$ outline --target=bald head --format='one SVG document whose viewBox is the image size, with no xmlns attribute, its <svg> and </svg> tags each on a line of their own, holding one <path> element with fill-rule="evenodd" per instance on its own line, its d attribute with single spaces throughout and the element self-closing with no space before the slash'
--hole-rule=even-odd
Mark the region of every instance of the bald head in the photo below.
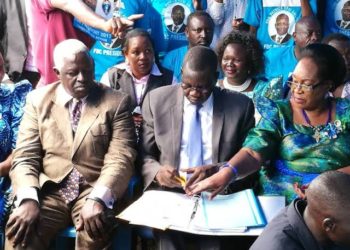
<svg viewBox="0 0 350 250">
<path fill-rule="evenodd" d="M 304 213 L 304 219 L 308 227 L 318 242 L 324 245 L 329 244 L 329 242 L 335 243 L 336 245 L 345 246 L 349 249 L 350 245 L 350 196 L 349 192 L 350 188 L 350 175 L 337 171 L 330 171 L 322 174 L 312 181 L 306 192 L 307 200 L 307 206 Z"/>
<path fill-rule="evenodd" d="M 211 72 L 215 75 L 217 68 L 217 57 L 214 51 L 211 49 L 207 47 L 201 46 L 195 46 L 195 47 L 190 48 L 185 57 L 182 68 L 186 68 L 191 70 L 194 71 L 200 72 L 207 71 Z"/>
<path fill-rule="evenodd" d="M 196 46 L 188 50 L 183 63 L 182 72 L 182 87 L 184 91 L 184 94 L 189 101 L 193 104 L 202 104 L 207 100 L 211 93 L 216 83 L 218 75 L 217 70 L 217 57 L 214 51 L 207 47 L 201 46 Z"/>
<path fill-rule="evenodd" d="M 89 50 L 87 46 L 85 44 L 78 40 L 74 39 L 68 39 L 63 41 L 56 45 L 54 49 L 53 58 L 54 56 L 54 62 L 55 68 L 59 70 L 59 72 L 64 64 L 64 59 L 74 59 L 77 54 L 81 53 L 85 53 L 89 56 Z"/>
<path fill-rule="evenodd" d="M 297 31 L 301 31 L 303 27 L 303 26 L 307 26 L 308 27 L 312 25 L 310 24 L 316 24 L 317 26 L 321 26 L 320 25 L 316 17 L 312 16 L 307 16 L 303 17 L 297 21 L 295 29 Z"/>
<path fill-rule="evenodd" d="M 322 211 L 323 210 L 338 212 L 340 210 L 346 210 L 350 217 L 350 196 L 349 192 L 350 188 L 350 175 L 337 171 L 329 171 L 320 175 L 315 179 L 311 183 L 307 190 L 307 194 L 308 200 L 312 201 L 316 201 Z"/>
<path fill-rule="evenodd" d="M 321 39 L 321 27 L 316 17 L 312 16 L 307 16 L 309 17 L 302 17 L 296 24 L 295 28 L 295 32 L 293 33 L 293 37 L 295 41 L 295 44 L 298 49 L 301 49 L 305 47 L 310 44 L 317 43 L 319 43 Z"/>
</svg>

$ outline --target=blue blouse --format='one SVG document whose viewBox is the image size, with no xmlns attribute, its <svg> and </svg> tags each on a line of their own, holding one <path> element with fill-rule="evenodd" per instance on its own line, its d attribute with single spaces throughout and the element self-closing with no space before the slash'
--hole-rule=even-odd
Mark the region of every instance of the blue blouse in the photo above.
<svg viewBox="0 0 350 250">
<path fill-rule="evenodd" d="M 11 150 L 15 148 L 18 129 L 19 124 L 23 114 L 23 107 L 25 103 L 25 98 L 27 94 L 31 89 L 31 85 L 28 81 L 24 80 L 15 84 L 7 84 L 1 83 L 0 86 L 0 162 L 5 160 L 11 151 Z"/>
<path fill-rule="evenodd" d="M 25 103 L 25 98 L 27 94 L 31 89 L 31 84 L 26 80 L 13 84 L 1 83 L 0 86 L 0 162 L 4 161 L 8 156 L 10 154 L 11 150 L 15 148 L 18 129 L 19 124 L 23 114 L 23 107 Z M 0 177 L 0 237 L 4 226 L 4 214 L 7 206 L 6 204 L 8 200 L 6 197 L 9 195 L 11 189 L 9 177 Z"/>
</svg>

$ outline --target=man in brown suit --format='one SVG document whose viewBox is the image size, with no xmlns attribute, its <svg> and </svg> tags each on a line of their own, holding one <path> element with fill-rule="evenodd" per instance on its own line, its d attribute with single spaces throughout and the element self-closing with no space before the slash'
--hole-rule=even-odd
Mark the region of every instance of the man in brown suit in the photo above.
<svg viewBox="0 0 350 250">
<path fill-rule="evenodd" d="M 64 41 L 57 45 L 54 52 L 55 70 L 60 81 L 49 86 L 36 90 L 29 94 L 18 136 L 17 147 L 14 153 L 13 164 L 10 175 L 16 197 L 15 208 L 9 219 L 6 229 L 6 249 L 47 249 L 50 242 L 58 232 L 73 222 L 77 230 L 76 249 L 104 249 L 110 246 L 110 232 L 113 226 L 110 222 L 109 212 L 114 209 L 125 191 L 133 171 L 133 163 L 135 158 L 134 141 L 134 128 L 130 113 L 130 99 L 127 95 L 95 83 L 93 79 L 94 66 L 87 47 L 78 40 L 71 39 Z"/>
</svg>

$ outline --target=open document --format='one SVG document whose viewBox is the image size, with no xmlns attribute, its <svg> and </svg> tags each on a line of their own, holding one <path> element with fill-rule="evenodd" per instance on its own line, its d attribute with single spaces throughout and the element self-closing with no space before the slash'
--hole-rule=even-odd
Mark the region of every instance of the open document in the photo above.
<svg viewBox="0 0 350 250">
<path fill-rule="evenodd" d="M 219 195 L 212 200 L 208 199 L 209 193 L 203 193 L 197 197 L 190 197 L 186 195 L 172 192 L 155 190 L 147 191 L 136 201 L 121 213 L 116 217 L 127 221 L 131 224 L 147 226 L 163 230 L 167 229 L 171 229 L 190 233 L 208 235 L 231 235 L 239 232 L 243 232 L 249 228 L 259 227 L 263 227 L 266 223 L 265 217 L 258 200 L 251 189 L 249 189 L 229 195 Z"/>
</svg>

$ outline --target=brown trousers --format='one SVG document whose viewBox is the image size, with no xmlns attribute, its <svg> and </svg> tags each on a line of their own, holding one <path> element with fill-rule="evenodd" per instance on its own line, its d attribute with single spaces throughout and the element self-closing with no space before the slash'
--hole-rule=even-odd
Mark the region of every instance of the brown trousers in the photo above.
<svg viewBox="0 0 350 250">
<path fill-rule="evenodd" d="M 17 249 L 40 250 L 48 249 L 51 242 L 56 236 L 61 231 L 73 223 L 76 227 L 78 223 L 80 212 L 85 202 L 87 196 L 91 193 L 92 187 L 87 184 L 83 184 L 80 188 L 80 193 L 78 199 L 71 204 L 67 205 L 60 195 L 57 186 L 49 184 L 49 185 L 43 187 L 41 191 L 42 197 L 39 197 L 40 203 L 40 216 L 37 225 L 37 230 L 34 230 L 28 238 L 27 248 L 23 248 L 18 244 L 14 249 L 11 243 L 7 238 L 5 242 L 5 250 Z M 85 230 L 76 233 L 75 249 L 79 250 L 111 249 L 111 242 L 112 232 L 106 241 L 100 240 L 92 240 L 88 235 Z"/>
</svg>

